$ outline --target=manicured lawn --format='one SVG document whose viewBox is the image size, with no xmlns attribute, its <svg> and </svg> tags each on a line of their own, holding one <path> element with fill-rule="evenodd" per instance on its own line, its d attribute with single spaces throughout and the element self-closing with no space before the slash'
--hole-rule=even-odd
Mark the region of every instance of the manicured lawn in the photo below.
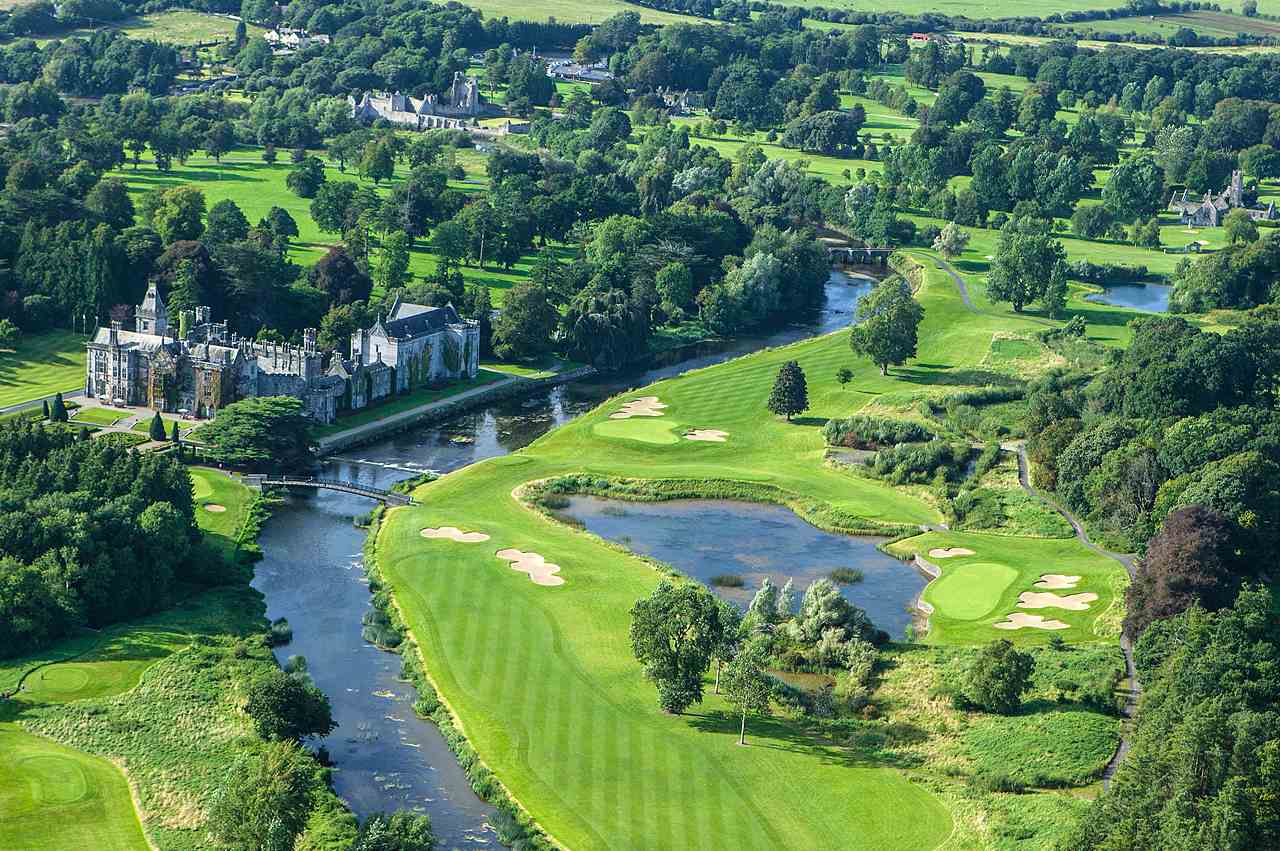
<svg viewBox="0 0 1280 851">
<path fill-rule="evenodd" d="M 904 524 L 938 523 L 938 511 L 913 493 L 824 465 L 823 422 L 869 405 L 910 407 L 929 396 L 1010 379 L 995 366 L 983 366 L 996 332 L 1026 333 L 1057 324 L 1041 317 L 966 311 L 951 280 L 929 267 L 918 295 L 925 310 L 918 358 L 884 376 L 850 351 L 843 333 L 761 352 L 622 394 L 517 453 L 468 467 L 417 490 L 421 505 L 390 511 L 378 537 L 378 560 L 438 686 L 487 764 L 558 840 L 573 848 L 797 847 L 931 848 L 951 829 L 947 810 L 920 785 L 908 783 L 875 749 L 833 744 L 784 719 L 750 724 L 747 749 L 733 745 L 737 725 L 713 695 L 686 717 L 664 715 L 630 655 L 627 610 L 661 578 L 648 564 L 519 505 L 511 492 L 527 481 L 574 473 L 651 479 L 724 479 L 763 484 L 871 521 Z M 1092 629 L 1117 592 L 1105 584 L 1119 568 L 1070 541 L 953 534 L 920 536 L 911 543 L 982 541 L 982 559 L 1017 577 L 1063 570 L 1088 576 L 1082 586 L 1103 596 L 1092 612 L 1069 614 L 1068 641 L 1098 641 Z M 764 400 L 781 363 L 796 359 L 808 377 L 810 410 L 790 423 L 764 412 Z M 508 546 L 537 553 L 561 567 L 562 587 L 537 586 L 493 554 Z M 441 524 L 491 535 L 480 545 L 422 539 L 420 529 Z M 991 640 L 992 627 L 956 621 L 936 629 L 930 640 Z M 626 401 L 653 395 L 668 406 L 659 417 L 610 418 Z M 725 444 L 667 439 L 692 426 L 728 431 Z M 855 371 L 848 387 L 838 385 L 835 372 L 846 365 Z M 1023 632 L 1003 634 L 1024 644 L 1049 640 Z M 1011 592 L 1003 589 L 983 610 L 997 608 Z"/>
<path fill-rule="evenodd" d="M 37 38 L 37 43 L 41 44 L 57 38 L 64 39 L 73 37 L 88 39 L 98 30 L 117 30 L 134 39 L 155 41 L 181 46 L 213 41 L 228 41 L 233 37 L 236 27 L 236 22 L 227 17 L 186 10 L 173 10 L 128 18 L 118 23 L 109 24 L 99 28 L 84 28 Z M 250 37 L 265 33 L 264 27 L 251 23 L 247 25 Z"/>
<path fill-rule="evenodd" d="M 174 424 L 177 423 L 180 431 L 193 425 L 191 421 L 184 422 L 162 416 L 161 419 L 164 426 L 166 436 L 170 435 Z M 133 424 L 132 431 L 138 432 L 149 435 L 150 428 L 152 421 L 152 415 L 146 415 Z"/>
<path fill-rule="evenodd" d="M 71 420 L 72 422 L 85 423 L 102 426 L 110 426 L 122 419 L 135 414 L 136 412 L 105 407 L 86 407 L 77 410 Z"/>
<path fill-rule="evenodd" d="M 210 468 L 188 467 L 192 479 L 197 521 L 201 529 L 219 549 L 230 552 L 235 549 L 235 538 L 240 529 L 252 493 L 243 485 L 224 473 Z M 208 510 L 210 505 L 223 507 L 224 511 Z"/>
<path fill-rule="evenodd" d="M 43 334 L 21 336 L 14 350 L 0 349 L 0 408 L 83 387 L 85 376 L 85 337 L 69 331 L 53 331 Z"/>
<path fill-rule="evenodd" d="M 919 553 L 943 569 L 942 577 L 928 585 L 921 597 L 934 607 L 926 641 L 942 644 L 983 644 L 1002 637 L 1020 644 L 1047 644 L 1054 634 L 1071 643 L 1114 641 L 1118 633 L 1118 613 L 1123 604 L 1122 594 L 1128 580 L 1123 568 L 1116 562 L 1085 549 L 1074 539 L 1038 539 L 976 533 L 930 532 L 901 541 L 888 547 L 894 553 Z M 1098 594 L 1085 611 L 1072 611 L 1055 607 L 1028 609 L 1017 607 L 1020 592 L 1042 592 L 1033 585 L 1043 574 L 1061 574 L 1081 577 L 1075 587 L 1051 592 L 1061 596 L 1083 593 Z M 993 625 L 1006 620 L 1006 614 L 1019 612 L 1069 624 L 1069 629 L 1049 630 L 1026 628 L 1014 630 L 995 629 Z M 974 555 L 937 559 L 927 555 L 932 548 L 960 547 L 974 551 Z"/>
<path fill-rule="evenodd" d="M 106 760 L 25 732 L 12 723 L 0 721 L 0 778 L 0 847 L 8 849 L 41 849 L 45 851 L 80 851 L 91 848 L 106 851 L 144 851 L 149 848 L 134 809 L 126 780 L 119 770 Z"/>
<path fill-rule="evenodd" d="M 439 389 L 425 388 L 395 397 L 390 401 L 340 417 L 336 423 L 311 429 L 313 436 L 319 438 L 335 434 L 350 428 L 379 420 L 388 416 L 451 397 L 475 388 L 512 377 L 502 372 L 481 368 L 475 379 L 454 381 Z"/>
</svg>

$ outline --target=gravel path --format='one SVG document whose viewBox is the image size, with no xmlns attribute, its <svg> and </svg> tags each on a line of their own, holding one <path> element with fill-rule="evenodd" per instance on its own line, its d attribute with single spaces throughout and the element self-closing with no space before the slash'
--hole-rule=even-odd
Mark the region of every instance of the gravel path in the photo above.
<svg viewBox="0 0 1280 851">
<path fill-rule="evenodd" d="M 1075 515 L 1053 498 L 1036 489 L 1030 482 L 1025 446 L 1022 442 L 1007 442 L 1001 448 L 1015 453 L 1018 459 L 1020 485 L 1028 492 L 1059 512 L 1070 524 L 1082 544 L 1099 555 L 1115 560 L 1124 567 L 1132 580 L 1136 576 L 1135 555 L 1114 553 L 1098 545 L 1090 539 L 1082 523 Z M 1134 715 L 1141 690 L 1134 661 L 1130 636 L 1122 633 L 1119 643 L 1125 658 L 1127 678 L 1130 684 L 1122 712 L 1127 720 Z M 1116 770 L 1129 751 L 1131 745 L 1124 736 L 1122 726 L 1122 736 L 1116 752 L 1104 770 L 1102 777 L 1104 788 L 1108 787 Z"/>
</svg>

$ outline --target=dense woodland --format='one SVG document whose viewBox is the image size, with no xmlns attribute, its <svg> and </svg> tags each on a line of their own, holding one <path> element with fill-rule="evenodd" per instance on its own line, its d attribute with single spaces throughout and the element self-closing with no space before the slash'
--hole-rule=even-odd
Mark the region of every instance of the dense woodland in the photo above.
<svg viewBox="0 0 1280 851">
<path fill-rule="evenodd" d="M 137 617 L 171 605 L 180 590 L 224 580 L 231 568 L 218 554 L 200 546 L 201 537 L 193 519 L 192 485 L 184 466 L 172 457 L 134 453 L 108 441 L 89 440 L 70 427 L 17 422 L 0 427 L 0 530 L 0 648 L 5 656 L 30 654 L 84 626 L 95 628 Z"/>
</svg>

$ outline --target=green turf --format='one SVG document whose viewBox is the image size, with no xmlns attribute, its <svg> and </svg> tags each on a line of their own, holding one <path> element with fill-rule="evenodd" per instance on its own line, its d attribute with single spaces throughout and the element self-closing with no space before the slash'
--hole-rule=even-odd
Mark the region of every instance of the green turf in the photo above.
<svg viewBox="0 0 1280 851">
<path fill-rule="evenodd" d="M 1122 606 L 1122 592 L 1128 576 L 1117 562 L 1082 547 L 1074 538 L 1030 538 L 978 533 L 930 532 L 889 545 L 890 551 L 901 554 L 918 553 L 929 559 L 928 552 L 935 548 L 960 547 L 972 550 L 974 555 L 930 560 L 942 569 L 942 576 L 928 585 L 921 598 L 935 607 L 929 621 L 928 642 L 944 644 L 981 644 L 1001 637 L 1021 644 L 1047 644 L 1053 635 L 1074 643 L 1115 640 L 1114 607 Z M 1053 592 L 1062 595 L 1090 592 L 1100 595 L 1085 611 L 1071 611 L 1058 608 L 1018 609 L 1019 593 L 1038 590 L 1033 585 L 1042 575 L 1050 573 L 1081 576 L 1075 588 Z M 993 627 L 1015 611 L 1068 623 L 1069 629 L 1052 631 L 1030 628 L 1002 630 Z M 1005 568 L 1002 572 L 982 565 L 994 565 Z"/>
<path fill-rule="evenodd" d="M 637 417 L 623 420 L 607 420 L 597 423 L 593 429 L 595 434 L 610 439 L 633 440 L 653 444 L 674 444 L 680 440 L 676 430 L 678 423 L 667 418 L 645 418 Z"/>
<path fill-rule="evenodd" d="M 0 763 L 6 770 L 0 771 L 0 847 L 14 851 L 141 851 L 148 848 L 123 775 L 108 761 L 28 733 L 7 722 L 0 722 Z"/>
<path fill-rule="evenodd" d="M 85 407 L 77 410 L 71 420 L 73 422 L 105 426 L 111 426 L 122 419 L 136 414 L 136 412 L 125 410 L 103 407 Z"/>
<path fill-rule="evenodd" d="M 975 561 L 951 566 L 952 559 L 947 559 L 948 566 L 943 576 L 930 584 L 924 596 L 939 615 L 960 620 L 973 620 L 989 613 L 998 605 L 1006 590 L 1018 577 L 1020 571 L 1008 565 L 990 562 Z"/>
<path fill-rule="evenodd" d="M 196 507 L 196 519 L 201 529 L 214 546 L 225 553 L 232 551 L 236 548 L 236 537 L 245 519 L 245 515 L 251 496 L 247 488 L 224 473 L 210 468 L 190 467 L 189 471 L 193 482 L 193 490 Z M 222 512 L 210 511 L 204 506 L 211 504 L 223 506 L 226 510 Z"/>
<path fill-rule="evenodd" d="M 133 431 L 149 434 L 152 418 L 151 414 L 144 414 L 132 427 Z M 161 417 L 165 430 L 166 437 L 170 435 L 174 424 L 178 423 L 180 431 L 193 425 L 191 422 L 185 422 L 165 417 Z"/>
<path fill-rule="evenodd" d="M 965 745 L 979 775 L 1007 777 L 1021 785 L 1040 787 L 1087 784 L 1098 777 L 1113 755 L 1120 723 L 1118 718 L 1083 708 L 1056 709 L 1044 702 L 1026 706 L 1022 713 L 1011 717 L 987 716 L 973 725 L 965 734 Z"/>
<path fill-rule="evenodd" d="M 81 335 L 66 331 L 55 331 L 44 334 L 21 336 L 13 350 L 0 348 L 0 408 L 62 392 L 74 391 L 83 387 L 85 374 L 85 338 Z"/>
</svg>

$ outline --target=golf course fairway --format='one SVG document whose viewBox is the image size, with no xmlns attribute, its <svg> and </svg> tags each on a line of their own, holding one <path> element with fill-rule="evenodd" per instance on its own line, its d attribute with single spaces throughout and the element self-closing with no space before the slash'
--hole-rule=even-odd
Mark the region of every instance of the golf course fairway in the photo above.
<svg viewBox="0 0 1280 851">
<path fill-rule="evenodd" d="M 136 851 L 149 848 L 136 814 L 125 777 L 108 761 L 24 732 L 12 724 L 0 722 L 0 763 L 7 769 L 0 773 L 0 848 L 48 851 Z"/>
</svg>

